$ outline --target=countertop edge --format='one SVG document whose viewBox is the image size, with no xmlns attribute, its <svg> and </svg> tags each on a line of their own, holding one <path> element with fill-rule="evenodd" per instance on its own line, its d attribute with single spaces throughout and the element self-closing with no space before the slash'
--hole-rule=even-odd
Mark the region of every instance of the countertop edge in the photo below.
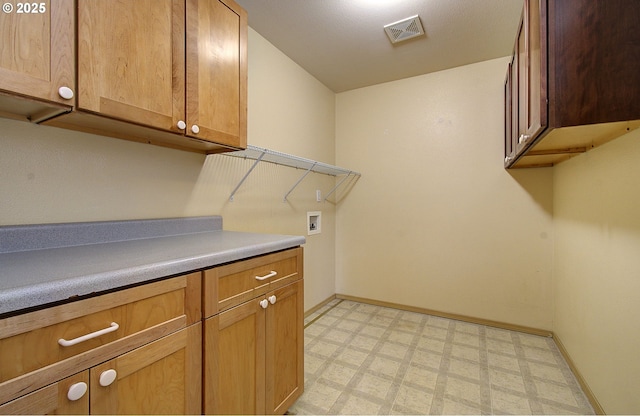
<svg viewBox="0 0 640 416">
<path fill-rule="evenodd" d="M 39 283 L 0 290 L 0 316 L 16 315 L 26 311 L 59 302 L 64 302 L 79 297 L 97 294 L 166 277 L 170 277 L 216 266 L 222 264 L 262 255 L 303 245 L 306 241 L 305 237 L 299 236 L 246 233 L 227 231 L 218 231 L 214 237 L 222 238 L 229 237 L 232 241 L 225 246 L 218 247 L 209 252 L 199 250 L 193 254 L 185 254 L 173 257 L 169 256 L 164 260 L 124 267 L 115 266 L 110 270 L 104 270 L 94 273 L 53 279 Z M 155 238 L 148 241 L 160 242 L 164 238 Z M 143 246 L 146 241 L 139 241 L 134 244 Z M 89 260 L 81 258 L 78 262 Z"/>
</svg>

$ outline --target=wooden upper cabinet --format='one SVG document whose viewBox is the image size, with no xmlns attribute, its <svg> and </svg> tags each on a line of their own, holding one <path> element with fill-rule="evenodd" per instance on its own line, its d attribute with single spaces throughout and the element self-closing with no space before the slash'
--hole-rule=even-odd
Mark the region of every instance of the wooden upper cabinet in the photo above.
<svg viewBox="0 0 640 416">
<path fill-rule="evenodd" d="M 184 120 L 184 3 L 176 0 L 139 0 L 126 2 L 107 0 L 81 0 L 78 5 L 78 109 L 161 129 L 181 132 L 176 125 L 180 119 Z"/>
<path fill-rule="evenodd" d="M 540 167 L 551 166 L 622 135 L 640 126 L 640 70 L 640 32 L 635 29 L 640 15 L 640 3 L 623 0 L 596 1 L 590 0 L 525 0 L 523 14 L 506 83 L 511 83 L 511 96 L 505 95 L 505 116 L 511 108 L 511 119 L 504 124 L 511 129 L 505 128 L 505 167 Z"/>
<path fill-rule="evenodd" d="M 35 3 L 21 3 L 13 2 L 5 3 L 13 6 L 13 11 L 0 13 L 0 95 L 0 115 L 13 118 L 24 119 L 36 122 L 72 109 L 73 101 L 62 96 L 75 91 L 74 16 L 74 0 L 48 0 Z M 59 88 L 67 88 L 61 93 Z"/>
<path fill-rule="evenodd" d="M 205 1 L 187 0 L 186 6 L 187 28 L 187 78 L 187 101 L 186 105 L 187 123 L 186 135 L 229 145 L 240 148 L 246 148 L 247 116 L 247 13 L 233 1 L 225 0 L 211 0 Z M 192 126 L 197 126 L 197 132 L 192 131 Z"/>
<path fill-rule="evenodd" d="M 527 8 L 526 15 L 527 34 L 526 41 L 526 81 L 525 92 L 526 96 L 525 109 L 526 116 L 522 144 L 533 138 L 538 136 L 547 125 L 547 116 L 548 112 L 546 88 L 547 82 L 547 40 L 543 36 L 546 32 L 546 5 L 544 0 L 529 0 L 525 3 Z"/>
<path fill-rule="evenodd" d="M 195 144 L 190 138 L 236 148 L 246 148 L 247 42 L 247 13 L 231 0 L 141 0 L 122 2 L 110 0 L 83 0 L 78 3 L 78 110 L 161 130 L 184 134 L 188 138 L 169 140 L 176 146 L 188 147 Z M 140 133 L 120 126 L 115 130 L 126 138 L 131 135 L 161 142 L 169 138 L 149 131 Z M 109 130 L 111 126 L 92 121 L 91 128 Z M 87 119 L 69 117 L 73 124 L 87 125 Z M 212 150 L 205 147 L 197 150 Z"/>
<path fill-rule="evenodd" d="M 546 89 L 547 82 L 546 61 L 547 40 L 541 35 L 546 28 L 546 7 L 545 0 L 525 0 L 524 6 L 517 34 L 512 58 L 508 66 L 506 86 L 509 90 L 505 95 L 505 122 L 509 127 L 505 134 L 505 165 L 507 166 L 543 131 L 547 124 L 547 114 Z"/>
</svg>

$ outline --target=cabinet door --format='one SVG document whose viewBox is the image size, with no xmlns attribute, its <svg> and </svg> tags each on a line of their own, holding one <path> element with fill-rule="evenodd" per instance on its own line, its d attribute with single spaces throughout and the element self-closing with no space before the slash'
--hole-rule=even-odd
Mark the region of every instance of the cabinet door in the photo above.
<svg viewBox="0 0 640 416">
<path fill-rule="evenodd" d="M 201 139 L 240 148 L 246 148 L 247 118 L 247 13 L 232 0 L 187 0 L 187 129 L 186 134 Z"/>
<path fill-rule="evenodd" d="M 0 406 L 0 414 L 88 414 L 89 410 L 89 395 L 85 389 L 83 394 L 82 388 L 87 388 L 89 381 L 89 374 L 87 370 L 47 386 Z M 79 392 L 73 400 L 68 397 L 70 389 L 74 385 L 74 391 Z M 83 386 L 77 385 L 84 382 Z"/>
<path fill-rule="evenodd" d="M 284 414 L 287 410 L 303 392 L 304 376 L 304 338 L 303 279 L 272 292 L 267 297 L 270 303 L 266 310 L 266 414 Z"/>
<path fill-rule="evenodd" d="M 83 0 L 78 3 L 78 108 L 111 117 L 165 130 L 181 131 L 177 126 L 179 120 L 184 118 L 184 3 L 176 0 L 147 0 L 125 1 L 101 0 Z"/>
<path fill-rule="evenodd" d="M 524 132 L 529 142 L 533 141 L 547 125 L 547 116 L 548 112 L 547 99 L 547 39 L 545 34 L 547 30 L 546 17 L 546 0 L 525 0 L 526 34 L 526 90 L 525 127 Z"/>
<path fill-rule="evenodd" d="M 517 154 L 518 150 L 518 138 L 520 134 L 519 120 L 520 104 L 519 94 L 520 90 L 519 83 L 519 74 L 518 45 L 516 42 L 516 48 L 512 57 L 510 68 L 510 81 L 511 91 L 510 95 L 511 103 L 511 127 L 509 140 L 511 143 L 512 152 Z"/>
<path fill-rule="evenodd" d="M 198 323 L 92 368 L 90 372 L 91 414 L 201 414 L 201 324 Z"/>
<path fill-rule="evenodd" d="M 509 63 L 504 85 L 504 98 L 505 102 L 504 125 L 505 155 L 505 166 L 509 166 L 515 155 L 515 150 L 512 139 L 513 135 L 512 106 L 512 82 L 511 75 L 513 60 L 513 56 L 511 62 Z"/>
<path fill-rule="evenodd" d="M 548 110 L 547 101 L 547 52 L 547 44 L 546 37 L 541 35 L 546 33 L 546 0 L 525 0 L 522 18 L 517 35 L 515 49 L 515 58 L 511 66 L 514 88 L 511 96 L 514 116 L 512 120 L 515 141 L 514 146 L 516 153 L 520 153 L 531 144 L 546 127 Z"/>
<path fill-rule="evenodd" d="M 58 91 L 60 87 L 67 87 L 73 90 L 75 83 L 74 70 L 75 66 L 74 51 L 74 0 L 48 0 L 35 3 L 27 2 L 22 3 L 12 2 L 3 3 L 8 7 L 12 5 L 13 11 L 0 13 L 0 34 L 2 41 L 0 45 L 0 91 L 8 92 L 70 106 L 72 102 L 60 96 Z"/>
<path fill-rule="evenodd" d="M 264 369 L 265 339 L 265 312 L 258 302 L 264 298 L 257 298 L 207 319 L 204 328 L 204 414 L 263 414 L 265 401 Z"/>
<path fill-rule="evenodd" d="M 526 143 L 527 117 L 527 92 L 528 88 L 527 69 L 526 27 L 526 11 L 525 9 L 516 40 L 515 61 L 515 85 L 517 89 L 517 93 L 514 97 L 517 103 L 516 122 L 516 150 L 518 154 Z"/>
</svg>

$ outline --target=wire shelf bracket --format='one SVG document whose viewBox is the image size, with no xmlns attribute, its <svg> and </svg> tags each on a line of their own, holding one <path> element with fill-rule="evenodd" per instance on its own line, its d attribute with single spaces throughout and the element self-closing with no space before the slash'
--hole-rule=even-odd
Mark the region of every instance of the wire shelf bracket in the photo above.
<svg viewBox="0 0 640 416">
<path fill-rule="evenodd" d="M 233 190 L 230 196 L 230 201 L 233 202 L 233 198 L 235 194 L 237 191 L 247 178 L 254 169 L 260 162 L 263 158 L 265 154 L 266 153 L 262 153 L 255 161 L 251 167 L 246 173 L 240 181 Z"/>
<path fill-rule="evenodd" d="M 222 155 L 253 160 L 255 161 L 233 190 L 229 198 L 230 202 L 234 200 L 234 196 L 238 190 L 258 164 L 262 161 L 284 166 L 292 167 L 298 169 L 305 169 L 305 172 L 283 197 L 283 202 L 286 202 L 288 197 L 293 191 L 306 177 L 310 173 L 314 172 L 337 177 L 343 175 L 345 176 L 323 197 L 325 202 L 330 195 L 336 192 L 345 181 L 349 178 L 361 177 L 360 173 L 350 170 L 308 159 L 264 148 L 248 145 L 245 150 L 226 153 Z"/>
</svg>

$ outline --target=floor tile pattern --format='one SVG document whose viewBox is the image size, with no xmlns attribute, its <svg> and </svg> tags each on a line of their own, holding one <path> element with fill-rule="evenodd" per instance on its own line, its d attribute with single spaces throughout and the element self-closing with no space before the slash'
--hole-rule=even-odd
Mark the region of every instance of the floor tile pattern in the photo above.
<svg viewBox="0 0 640 416">
<path fill-rule="evenodd" d="M 289 410 L 290 414 L 568 414 L 594 414 L 593 410 L 552 339 L 427 315 L 344 300 L 336 299 L 305 319 L 305 393 Z"/>
</svg>

